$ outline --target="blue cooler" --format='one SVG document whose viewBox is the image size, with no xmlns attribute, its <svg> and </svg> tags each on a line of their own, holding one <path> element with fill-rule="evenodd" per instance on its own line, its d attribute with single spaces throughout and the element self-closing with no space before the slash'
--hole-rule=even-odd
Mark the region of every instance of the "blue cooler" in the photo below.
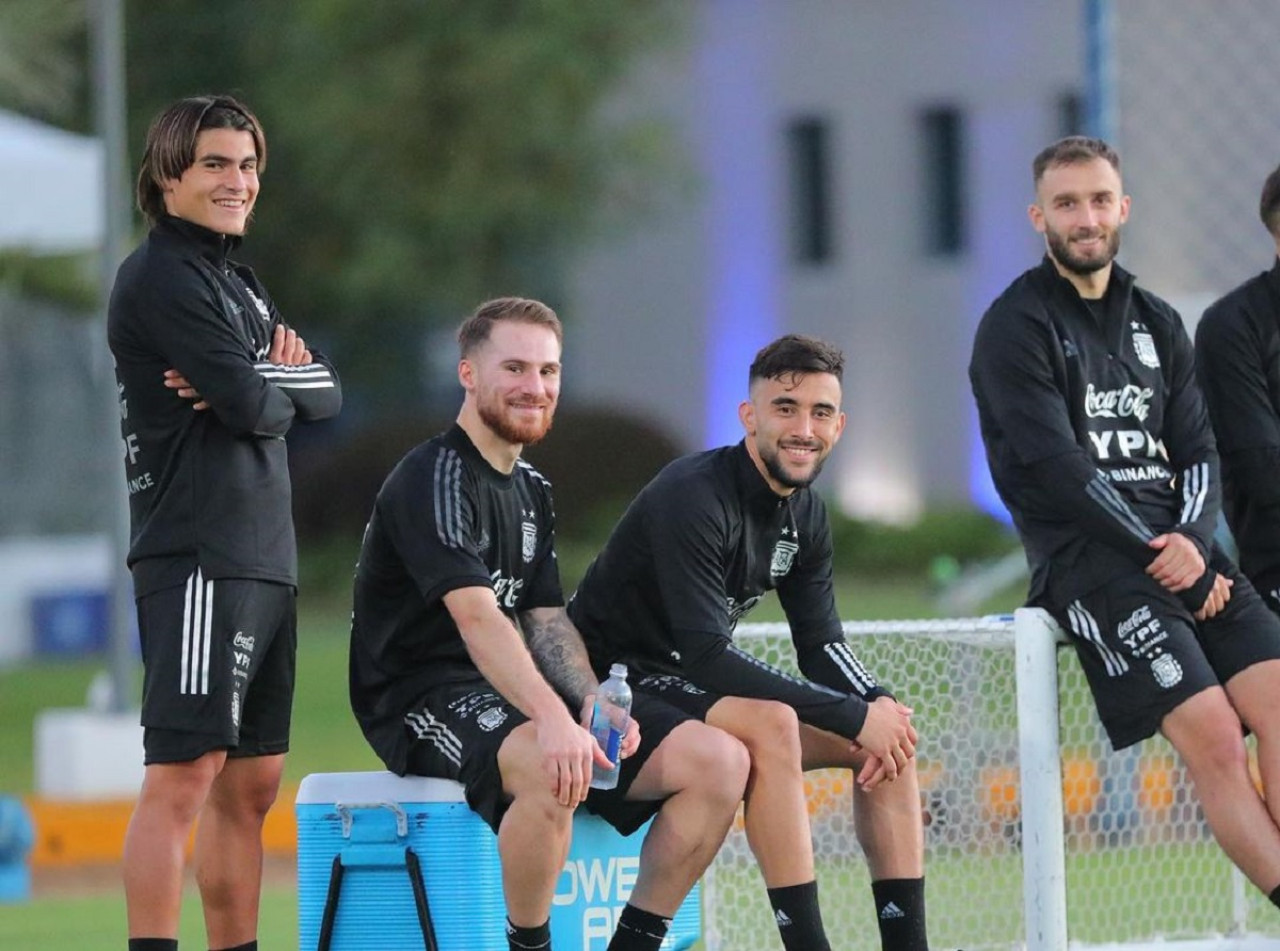
<svg viewBox="0 0 1280 951">
<path fill-rule="evenodd" d="M 506 951 L 505 910 L 495 834 L 467 805 L 461 785 L 447 780 L 396 776 L 388 772 L 346 772 L 305 776 L 297 794 L 299 935 L 301 951 L 432 951 Z M 575 815 L 572 847 L 553 900 L 551 924 L 556 949 L 567 951 L 604 951 L 635 882 L 645 828 L 625 839 L 602 820 L 581 810 Z M 688 949 L 700 936 L 700 887 L 695 887 L 676 916 L 664 948 Z"/>
</svg>

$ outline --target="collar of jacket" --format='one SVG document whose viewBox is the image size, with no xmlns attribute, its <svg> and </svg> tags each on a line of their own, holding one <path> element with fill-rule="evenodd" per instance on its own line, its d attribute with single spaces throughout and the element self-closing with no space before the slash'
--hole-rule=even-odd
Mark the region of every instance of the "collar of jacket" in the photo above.
<svg viewBox="0 0 1280 951">
<path fill-rule="evenodd" d="M 228 255 L 242 244 L 242 237 L 234 235 L 226 235 L 174 216 L 167 216 L 155 224 L 154 232 L 169 237 L 176 237 L 196 246 L 199 254 L 221 269 L 226 265 Z"/>
<path fill-rule="evenodd" d="M 784 497 L 777 494 L 761 474 L 746 447 L 745 437 L 733 449 L 737 479 L 744 502 L 752 506 L 767 510 L 772 510 L 794 498 L 795 494 Z"/>
<path fill-rule="evenodd" d="M 1045 286 L 1073 300 L 1084 300 L 1073 283 L 1059 272 L 1055 263 L 1046 252 L 1037 271 Z M 1107 291 L 1103 299 L 1117 302 L 1128 301 L 1136 280 L 1132 274 L 1113 261 Z"/>
</svg>

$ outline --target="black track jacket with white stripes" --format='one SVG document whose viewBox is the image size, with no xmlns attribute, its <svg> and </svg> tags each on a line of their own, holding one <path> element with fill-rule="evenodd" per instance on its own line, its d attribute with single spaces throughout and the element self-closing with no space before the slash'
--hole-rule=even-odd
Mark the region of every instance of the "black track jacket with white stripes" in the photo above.
<svg viewBox="0 0 1280 951">
<path fill-rule="evenodd" d="M 865 721 L 868 702 L 885 693 L 855 656 L 844 638 L 833 592 L 831 536 L 824 502 L 810 489 L 798 489 L 786 499 L 775 494 L 757 470 L 743 443 L 685 456 L 669 464 L 636 496 L 584 577 L 569 606 L 570 616 L 581 632 L 598 673 L 603 674 L 612 662 L 625 662 L 647 672 L 670 672 L 716 694 L 777 700 L 792 705 L 801 721 L 855 740 Z M 800 669 L 808 680 L 793 677 L 745 653 L 732 643 L 735 623 L 774 588 L 788 619 Z"/>
<path fill-rule="evenodd" d="M 1260 592 L 1269 593 L 1280 587 L 1280 261 L 1268 271 L 1249 279 L 1207 309 L 1196 329 L 1197 374 L 1210 414 L 1222 462 L 1225 514 L 1239 548 L 1240 566 Z"/>
<path fill-rule="evenodd" d="M 563 597 L 554 549 L 554 513 L 550 484 L 531 466 L 520 460 L 510 476 L 491 467 L 458 425 L 411 450 L 390 473 L 379 492 L 364 536 L 356 573 L 349 664 L 349 688 L 353 710 L 367 739 L 391 771 L 404 774 L 408 747 L 404 718 L 436 686 L 480 676 L 443 598 L 450 591 L 466 587 L 491 587 L 501 610 L 518 625 L 518 614 L 536 608 L 561 606 Z"/>
<path fill-rule="evenodd" d="M 1192 347 L 1179 315 L 1165 302 L 1136 285 L 1132 276 L 1114 263 L 1105 297 L 1093 309 L 1046 256 L 1040 266 L 1024 273 L 989 307 L 977 330 L 969 372 L 992 478 L 1019 531 L 1032 572 L 1029 603 L 1062 609 L 1075 598 L 1116 577 L 1148 565 L 1159 553 L 1147 545 L 1154 536 L 1174 530 L 1190 538 L 1208 561 L 1220 500 L 1218 459 L 1206 409 L 1195 380 Z M 1216 573 L 1210 570 L 1180 597 L 1193 612 L 1203 605 Z"/>
<path fill-rule="evenodd" d="M 295 420 L 322 420 L 339 412 L 342 392 L 330 362 L 312 348 L 313 364 L 286 368 L 265 361 L 280 314 L 251 270 L 226 258 L 240 240 L 170 216 L 159 222 L 119 269 L 109 304 L 108 341 L 115 360 L 132 528 L 129 556 L 137 596 L 184 582 L 198 566 L 205 580 L 230 577 L 296 584 L 296 554 L 285 434 Z M 210 407 L 200 411 L 163 384 L 168 368 L 181 372 Z"/>
</svg>

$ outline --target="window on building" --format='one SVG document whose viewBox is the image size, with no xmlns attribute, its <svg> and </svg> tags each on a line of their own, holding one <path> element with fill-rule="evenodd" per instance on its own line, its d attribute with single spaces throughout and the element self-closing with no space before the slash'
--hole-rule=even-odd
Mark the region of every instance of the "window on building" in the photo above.
<svg viewBox="0 0 1280 951">
<path fill-rule="evenodd" d="M 966 240 L 966 208 L 965 193 L 967 174 L 965 163 L 964 116 L 959 108 L 948 106 L 928 108 L 922 112 L 920 122 L 924 159 L 923 213 L 925 248 L 929 254 L 937 256 L 955 256 L 964 252 Z"/>
<path fill-rule="evenodd" d="M 1060 137 L 1086 134 L 1083 99 L 1078 92 L 1067 92 L 1058 97 L 1057 104 L 1057 120 Z"/>
<path fill-rule="evenodd" d="M 833 201 L 831 175 L 831 138 L 828 121 L 815 117 L 801 117 L 790 122 L 787 129 L 787 141 L 790 178 L 790 238 L 792 258 L 798 263 L 815 265 L 827 263 L 833 256 Z"/>
</svg>

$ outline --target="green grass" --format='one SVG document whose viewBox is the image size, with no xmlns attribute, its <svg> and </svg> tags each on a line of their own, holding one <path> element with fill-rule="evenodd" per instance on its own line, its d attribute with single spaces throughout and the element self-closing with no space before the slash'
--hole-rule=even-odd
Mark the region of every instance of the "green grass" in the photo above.
<svg viewBox="0 0 1280 951">
<path fill-rule="evenodd" d="M 1069 853 L 1067 859 L 1068 931 L 1073 941 L 1100 943 L 1151 940 L 1151 907 L 1168 910 L 1163 926 L 1180 921 L 1188 933 L 1164 935 L 1169 938 L 1201 936 L 1229 930 L 1230 890 L 1229 863 L 1213 843 L 1200 841 Z M 983 851 L 975 846 L 964 849 L 930 849 L 927 859 L 928 909 L 931 947 L 1009 948 L 1023 944 L 1021 854 L 1005 846 Z M 826 860 L 818 853 L 818 877 L 825 923 L 834 948 L 844 951 L 878 951 L 879 941 L 870 917 L 869 878 L 861 860 Z M 750 905 L 734 904 L 718 925 L 724 946 L 739 951 L 780 946 L 759 936 L 772 934 L 770 909 L 760 896 L 763 887 L 756 867 L 746 858 L 718 868 L 716 886 L 723 899 L 726 891 L 750 897 Z M 1250 924 L 1255 928 L 1273 919 L 1264 896 L 1250 889 Z M 1205 909 L 1197 916 L 1188 907 Z"/>
<path fill-rule="evenodd" d="M 10 951 L 117 951 L 124 946 L 126 930 L 123 900 L 118 894 L 99 894 L 94 896 L 44 899 L 20 905 L 0 905 L 0 947 Z M 297 914 L 295 890 L 292 886 L 268 886 L 263 893 L 260 914 L 260 948 L 281 951 L 297 948 Z M 207 948 L 198 896 L 193 889 L 184 898 L 180 937 L 181 947 L 192 949 Z"/>
</svg>

